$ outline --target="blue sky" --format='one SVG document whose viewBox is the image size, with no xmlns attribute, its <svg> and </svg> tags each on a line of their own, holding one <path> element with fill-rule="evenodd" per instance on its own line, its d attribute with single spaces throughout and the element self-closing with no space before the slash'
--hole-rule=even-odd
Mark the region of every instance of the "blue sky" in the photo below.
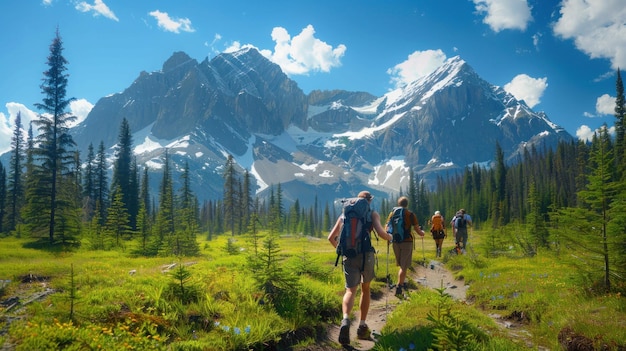
<svg viewBox="0 0 626 351">
<path fill-rule="evenodd" d="M 549 118 L 573 135 L 584 138 L 604 123 L 614 125 L 615 70 L 626 67 L 626 7 L 623 0 L 460 0 L 258 1 L 240 0 L 222 1 L 200 0 L 20 0 L 0 3 L 0 44 L 4 49 L 0 63 L 0 153 L 8 151 L 16 113 L 21 110 L 23 126 L 37 114 L 34 104 L 43 101 L 40 86 L 51 42 L 58 26 L 64 44 L 69 76 L 68 97 L 76 98 L 71 111 L 81 120 L 101 97 L 125 90 L 143 71 L 157 71 L 174 52 L 183 51 L 198 61 L 251 45 L 276 63 L 307 93 L 315 89 L 340 89 L 369 92 L 378 96 L 431 72 L 446 59 L 458 55 L 488 82 L 503 87 L 537 111 L 545 111 Z"/>
</svg>

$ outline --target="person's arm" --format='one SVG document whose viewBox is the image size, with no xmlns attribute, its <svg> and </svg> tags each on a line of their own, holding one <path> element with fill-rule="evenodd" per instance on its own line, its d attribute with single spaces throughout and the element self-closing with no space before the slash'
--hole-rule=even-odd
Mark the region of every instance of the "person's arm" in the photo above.
<svg viewBox="0 0 626 351">
<path fill-rule="evenodd" d="M 467 223 L 471 228 L 472 224 L 472 219 L 470 215 L 466 214 L 466 219 Z"/>
<path fill-rule="evenodd" d="M 388 241 L 389 241 L 393 240 L 393 236 L 391 234 L 387 233 L 385 229 L 383 227 L 380 221 L 380 215 L 375 211 L 372 212 L 372 217 L 373 229 L 378 235 L 380 237 Z"/>
<path fill-rule="evenodd" d="M 343 222 L 341 217 L 339 217 L 330 232 L 328 236 L 328 239 L 331 244 L 336 248 L 338 244 L 338 241 L 341 227 L 342 223 Z"/>
<path fill-rule="evenodd" d="M 413 219 L 413 223 L 414 223 L 413 227 L 416 232 L 422 237 L 424 237 L 425 234 L 424 231 L 420 228 L 419 223 L 415 214 L 413 213 L 412 212 Z"/>
</svg>

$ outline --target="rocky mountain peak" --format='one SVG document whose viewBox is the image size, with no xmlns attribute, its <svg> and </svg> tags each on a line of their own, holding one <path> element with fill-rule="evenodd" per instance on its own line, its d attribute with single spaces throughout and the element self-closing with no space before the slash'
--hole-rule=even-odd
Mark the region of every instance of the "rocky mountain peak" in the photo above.
<svg viewBox="0 0 626 351">
<path fill-rule="evenodd" d="M 83 124 L 74 130 L 76 143 L 85 151 L 90 143 L 96 145 L 102 140 L 107 147 L 114 146 L 122 118 L 126 118 L 133 132 L 137 162 L 155 172 L 153 179 L 159 179 L 160 155 L 167 149 L 176 170 L 184 163 L 189 164 L 193 187 L 200 200 L 216 199 L 221 196 L 223 179 L 220 171 L 228 155 L 232 155 L 239 166 L 254 175 L 257 195 L 264 196 L 272 186 L 280 183 L 286 201 L 299 199 L 304 206 L 317 199 L 322 203 L 354 195 L 364 188 L 381 195 L 396 193 L 406 186 L 409 168 L 428 183 L 434 184 L 436 176 L 458 171 L 475 162 L 487 164 L 493 159 L 496 141 L 507 155 L 512 156 L 524 145 L 539 144 L 554 146 L 560 140 L 571 140 L 571 136 L 549 121 L 545 114 L 539 114 L 501 89 L 481 79 L 467 63 L 458 56 L 449 59 L 431 74 L 379 97 L 367 93 L 337 90 L 313 91 L 307 96 L 279 67 L 252 47 L 235 52 L 224 53 L 198 63 L 183 52 L 176 52 L 164 63 L 161 71 L 141 74 L 124 92 L 103 98 L 97 103 Z"/>
</svg>

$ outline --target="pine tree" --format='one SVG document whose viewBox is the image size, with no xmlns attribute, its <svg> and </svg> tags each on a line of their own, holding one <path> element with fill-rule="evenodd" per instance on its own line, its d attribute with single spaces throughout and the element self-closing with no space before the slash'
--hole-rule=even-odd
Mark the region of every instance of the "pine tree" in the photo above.
<svg viewBox="0 0 626 351">
<path fill-rule="evenodd" d="M 92 142 L 90 143 L 88 149 L 87 159 L 85 160 L 85 164 L 83 180 L 83 208 L 84 220 L 87 222 L 91 221 L 95 210 L 96 193 L 95 192 L 95 154 Z"/>
<path fill-rule="evenodd" d="M 3 225 L 6 213 L 6 197 L 7 193 L 6 188 L 6 171 L 3 166 L 1 161 L 0 163 L 0 233 L 4 233 L 4 225 Z"/>
<path fill-rule="evenodd" d="M 136 176 L 133 171 L 132 142 L 132 137 L 129 124 L 125 117 L 121 123 L 115 155 L 116 156 L 111 187 L 113 189 L 119 186 L 122 193 L 122 201 L 128 213 L 131 227 L 135 227 L 137 211 L 137 199 L 138 193 L 136 185 Z"/>
<path fill-rule="evenodd" d="M 107 212 L 107 216 L 105 228 L 107 236 L 111 238 L 116 248 L 124 248 L 124 240 L 130 239 L 131 233 L 129 218 L 126 208 L 123 202 L 123 196 L 120 185 L 117 185 L 112 191 L 112 200 Z"/>
<path fill-rule="evenodd" d="M 161 249 L 166 251 L 167 255 L 176 251 L 175 232 L 175 220 L 173 184 L 170 168 L 170 163 L 167 149 L 164 153 L 164 160 L 163 175 L 160 187 L 160 195 L 159 209 L 157 214 L 156 229 L 158 232 L 158 240 L 162 243 Z"/>
<path fill-rule="evenodd" d="M 589 278 L 589 287 L 601 286 L 603 291 L 610 291 L 612 270 L 610 263 L 612 259 L 611 255 L 615 252 L 611 247 L 611 240 L 622 235 L 623 227 L 614 232 L 608 225 L 615 214 L 611 212 L 611 208 L 615 208 L 613 204 L 617 198 L 618 182 L 614 182 L 614 159 L 613 150 L 610 146 L 610 139 L 606 125 L 593 138 L 588 166 L 590 170 L 586 187 L 578 192 L 580 206 L 576 208 L 568 208 L 560 210 L 557 218 L 562 227 L 564 227 L 562 240 L 566 247 L 576 252 L 577 261 L 572 263 L 576 266 L 578 273 Z M 616 255 L 622 255 L 620 250 Z"/>
<path fill-rule="evenodd" d="M 223 174 L 224 182 L 224 194 L 223 199 L 224 219 L 230 230 L 233 237 L 235 234 L 235 225 L 238 214 L 238 205 L 240 196 L 238 193 L 238 176 L 235 167 L 235 161 L 232 155 L 229 155 L 227 159 Z"/>
<path fill-rule="evenodd" d="M 624 93 L 624 87 L 619 68 L 617 71 L 616 88 L 616 99 L 615 114 L 616 122 L 615 120 L 616 142 L 616 160 L 618 167 L 618 172 L 620 172 L 622 177 L 626 177 L 626 101 Z"/>
<path fill-rule="evenodd" d="M 21 112 L 18 112 L 15 121 L 15 127 L 12 138 L 11 145 L 11 155 L 10 160 L 8 186 L 7 190 L 8 194 L 7 203 L 8 201 L 7 221 L 7 225 L 5 229 L 7 232 L 15 229 L 19 221 L 21 208 L 24 200 L 24 188 L 22 176 L 23 170 L 22 162 L 24 162 L 25 148 L 21 118 Z"/>
<path fill-rule="evenodd" d="M 100 219 L 100 225 L 104 225 L 106 218 L 106 209 L 108 206 L 108 196 L 109 192 L 108 187 L 108 175 L 107 171 L 108 167 L 104 143 L 101 140 L 95 160 L 95 176 L 94 192 L 96 208 L 99 211 L 98 216 Z"/>
<path fill-rule="evenodd" d="M 49 69 L 45 71 L 42 85 L 40 86 L 44 95 L 43 101 L 34 105 L 43 112 L 32 122 L 37 126 L 39 133 L 34 153 L 36 167 L 33 176 L 38 180 L 30 184 L 37 185 L 32 191 L 29 197 L 31 209 L 30 215 L 40 218 L 31 222 L 31 231 L 37 234 L 47 229 L 49 242 L 54 243 L 57 230 L 56 225 L 66 220 L 58 216 L 67 214 L 65 206 L 69 206 L 71 202 L 61 198 L 61 185 L 74 162 L 72 149 L 75 144 L 69 132 L 69 124 L 77 118 L 66 111 L 72 99 L 65 98 L 69 74 L 65 74 L 67 62 L 63 55 L 63 43 L 57 28 L 55 37 L 52 42 L 47 62 Z M 43 220 L 43 216 L 47 216 L 47 220 Z"/>
</svg>

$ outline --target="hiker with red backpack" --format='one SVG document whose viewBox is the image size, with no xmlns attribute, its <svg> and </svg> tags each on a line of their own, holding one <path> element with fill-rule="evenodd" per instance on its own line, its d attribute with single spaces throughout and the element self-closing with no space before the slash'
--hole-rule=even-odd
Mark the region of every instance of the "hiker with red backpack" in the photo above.
<svg viewBox="0 0 626 351">
<path fill-rule="evenodd" d="M 343 316 L 339 333 L 339 343 L 343 345 L 350 345 L 350 314 L 354 305 L 355 296 L 360 283 L 361 288 L 360 307 L 360 322 L 357 331 L 357 339 L 371 340 L 371 331 L 366 323 L 366 319 L 370 304 L 370 283 L 375 277 L 375 250 L 371 244 L 370 232 L 374 230 L 380 237 L 386 240 L 392 240 L 392 236 L 386 232 L 380 221 L 380 215 L 369 207 L 373 198 L 369 191 L 361 191 L 356 198 L 344 200 L 343 210 L 329 234 L 328 239 L 333 246 L 337 249 L 338 261 L 341 256 L 346 288 L 342 302 L 342 310 Z"/>
<path fill-rule="evenodd" d="M 441 257 L 443 240 L 447 237 L 445 230 L 445 222 L 444 218 L 439 211 L 435 211 L 434 215 L 431 218 L 431 228 L 430 230 L 436 245 L 436 257 Z"/>
</svg>

